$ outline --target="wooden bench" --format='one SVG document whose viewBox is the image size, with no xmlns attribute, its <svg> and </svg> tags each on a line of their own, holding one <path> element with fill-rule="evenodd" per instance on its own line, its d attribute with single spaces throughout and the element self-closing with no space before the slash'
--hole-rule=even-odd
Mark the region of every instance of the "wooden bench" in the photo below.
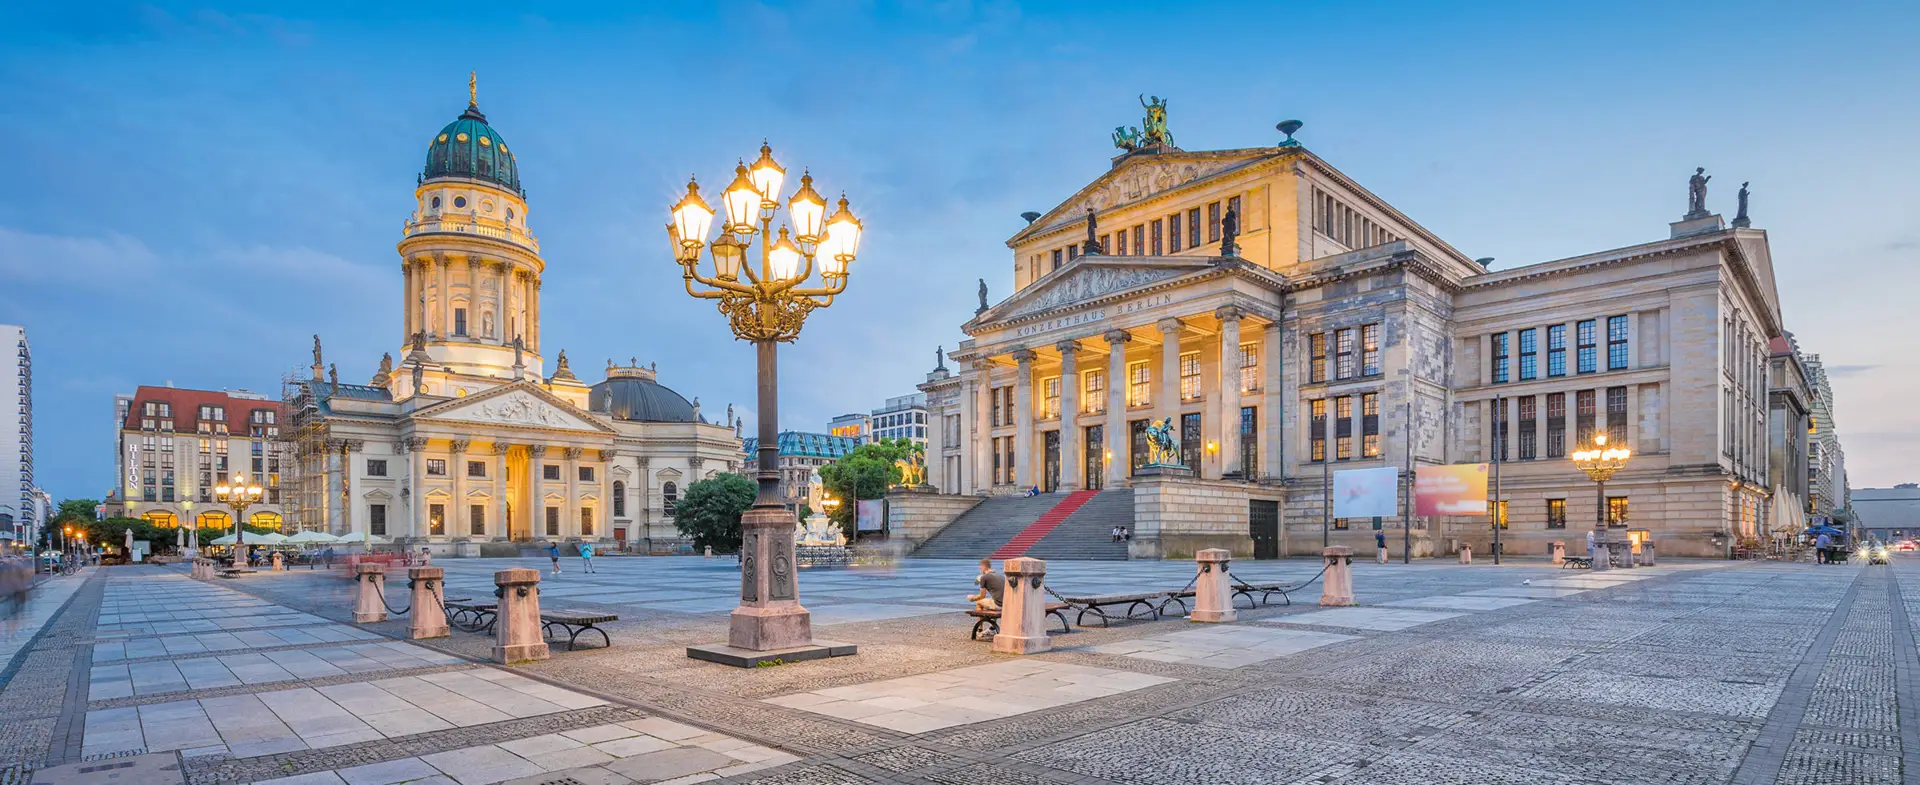
<svg viewBox="0 0 1920 785">
<path fill-rule="evenodd" d="M 603 639 L 602 648 L 610 647 L 610 637 L 598 624 L 616 621 L 620 618 L 612 614 L 598 614 L 575 610 L 554 610 L 541 612 L 540 616 L 543 626 L 543 637 L 549 640 L 558 640 L 553 634 L 554 628 L 559 628 L 568 634 L 568 651 L 575 650 L 578 636 L 587 632 L 599 633 Z"/>
<path fill-rule="evenodd" d="M 1591 569 L 1592 565 L 1592 557 L 1568 556 L 1564 556 L 1561 565 L 1563 569 Z"/>
<path fill-rule="evenodd" d="M 970 640 L 979 640 L 983 630 L 991 634 L 998 634 L 1001 611 L 995 610 L 989 611 L 976 608 L 967 612 L 971 616 L 977 619 L 970 635 Z M 1065 603 L 1047 603 L 1045 613 L 1061 622 L 1064 633 L 1071 632 L 1072 628 L 1068 623 L 1064 611 L 1071 607 Z"/>
<path fill-rule="evenodd" d="M 1092 613 L 1101 619 L 1103 627 L 1109 626 L 1114 617 L 1103 608 L 1124 606 L 1128 609 L 1121 618 L 1125 620 L 1154 619 L 1160 617 L 1160 610 L 1168 601 L 1169 592 L 1147 592 L 1143 593 L 1072 597 L 1068 596 L 1059 597 L 1065 604 L 1078 610 L 1075 622 L 1085 626 L 1084 620 L 1085 614 Z"/>
<path fill-rule="evenodd" d="M 491 631 L 499 606 L 494 602 L 473 602 L 463 598 L 446 600 L 443 604 L 450 625 L 471 632 Z"/>
</svg>

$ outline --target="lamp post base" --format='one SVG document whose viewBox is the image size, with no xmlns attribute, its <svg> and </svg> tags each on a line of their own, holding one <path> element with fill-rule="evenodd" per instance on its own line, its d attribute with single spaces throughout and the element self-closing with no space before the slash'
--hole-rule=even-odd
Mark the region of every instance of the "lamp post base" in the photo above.
<svg viewBox="0 0 1920 785">
<path fill-rule="evenodd" d="M 795 555 L 795 521 L 793 513 L 778 504 L 752 507 L 742 516 L 741 581 L 741 604 L 731 613 L 728 644 L 688 647 L 689 657 L 747 668 L 777 660 L 786 662 L 854 654 L 853 645 L 813 641 L 811 630 L 811 614 L 798 601 Z"/>
</svg>

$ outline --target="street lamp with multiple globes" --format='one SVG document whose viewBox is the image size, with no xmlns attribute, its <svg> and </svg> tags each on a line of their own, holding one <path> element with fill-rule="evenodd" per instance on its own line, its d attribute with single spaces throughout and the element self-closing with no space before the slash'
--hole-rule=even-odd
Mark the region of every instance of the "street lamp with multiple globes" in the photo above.
<svg viewBox="0 0 1920 785">
<path fill-rule="evenodd" d="M 666 230 L 689 295 L 714 301 L 737 337 L 755 344 L 758 364 L 757 492 L 754 504 L 742 517 L 741 603 L 731 615 L 729 646 L 754 652 L 809 650 L 782 655 L 784 660 L 825 656 L 828 648 L 812 646 L 809 612 L 798 603 L 794 558 L 794 518 L 779 497 L 777 429 L 777 344 L 795 340 L 811 310 L 828 307 L 845 288 L 863 229 L 843 194 L 831 216 L 809 173 L 802 174 L 800 188 L 785 201 L 792 226 L 782 225 L 775 236 L 773 222 L 780 205 L 785 171 L 772 157 L 770 146 L 764 144 L 754 165 L 739 164 L 721 197 L 724 214 L 719 236 L 710 242 L 711 272 L 703 269 L 703 252 L 716 211 L 701 197 L 697 182 L 690 181 L 685 196 L 672 207 Z M 741 664 L 739 655 L 704 647 L 689 648 L 689 656 Z M 757 265 L 747 260 L 756 234 L 761 244 Z M 807 285 L 813 280 L 817 262 L 818 285 Z"/>
<path fill-rule="evenodd" d="M 244 535 L 245 509 L 260 500 L 264 491 L 262 487 L 250 483 L 245 475 L 233 475 L 227 482 L 215 487 L 215 497 L 218 502 L 226 504 L 233 510 L 235 537 L 233 566 L 237 569 L 244 569 L 248 563 Z"/>
<path fill-rule="evenodd" d="M 1625 447 L 1608 447 L 1608 436 L 1603 432 L 1596 432 L 1590 444 L 1581 449 L 1573 450 L 1570 457 L 1574 464 L 1597 483 L 1597 508 L 1595 526 L 1592 570 L 1599 571 L 1609 569 L 1613 545 L 1607 541 L 1607 500 L 1605 494 L 1605 482 L 1626 465 L 1631 456 L 1631 450 Z"/>
</svg>

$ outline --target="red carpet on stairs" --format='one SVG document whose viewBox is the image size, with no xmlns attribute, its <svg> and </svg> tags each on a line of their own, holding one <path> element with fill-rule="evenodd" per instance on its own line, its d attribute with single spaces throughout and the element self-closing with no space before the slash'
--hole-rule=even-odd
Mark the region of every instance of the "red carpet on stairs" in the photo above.
<svg viewBox="0 0 1920 785">
<path fill-rule="evenodd" d="M 998 560 L 1020 557 L 1031 547 L 1038 542 L 1097 494 L 1098 490 L 1084 490 L 1073 492 L 1041 516 L 1037 520 L 992 554 L 990 558 Z"/>
</svg>

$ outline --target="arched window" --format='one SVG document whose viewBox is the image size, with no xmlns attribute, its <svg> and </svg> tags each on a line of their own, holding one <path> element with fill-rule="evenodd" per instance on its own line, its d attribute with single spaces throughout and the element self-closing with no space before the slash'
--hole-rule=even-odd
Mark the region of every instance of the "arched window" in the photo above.
<svg viewBox="0 0 1920 785">
<path fill-rule="evenodd" d="M 627 516 L 626 507 L 625 484 L 621 481 L 615 481 L 612 485 L 612 507 L 614 517 L 621 518 Z"/>
<path fill-rule="evenodd" d="M 675 514 L 677 499 L 677 487 L 675 483 L 671 482 L 667 482 L 662 485 L 662 490 L 664 502 L 664 511 L 666 515 L 671 516 Z"/>
</svg>

